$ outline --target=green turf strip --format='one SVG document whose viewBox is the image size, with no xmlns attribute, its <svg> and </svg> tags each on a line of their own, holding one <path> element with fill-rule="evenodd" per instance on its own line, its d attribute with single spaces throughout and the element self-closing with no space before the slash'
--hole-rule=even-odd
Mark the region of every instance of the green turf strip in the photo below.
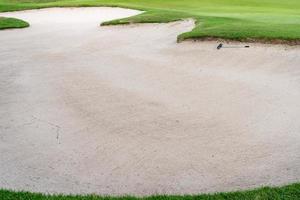
<svg viewBox="0 0 300 200">
<path fill-rule="evenodd" d="M 3 29 L 20 28 L 24 28 L 29 26 L 30 25 L 26 22 L 25 21 L 13 18 L 0 17 L 0 30 Z"/>
<path fill-rule="evenodd" d="M 211 194 L 189 195 L 163 195 L 144 197 L 134 197 L 130 196 L 118 197 L 107 196 L 89 195 L 47 195 L 38 193 L 22 192 L 16 192 L 9 190 L 0 190 L 0 199 L 3 200 L 300 200 L 300 183 L 296 184 L 293 184 L 281 187 L 265 187 L 257 189 L 251 190 L 234 192 L 222 193 Z"/>
</svg>

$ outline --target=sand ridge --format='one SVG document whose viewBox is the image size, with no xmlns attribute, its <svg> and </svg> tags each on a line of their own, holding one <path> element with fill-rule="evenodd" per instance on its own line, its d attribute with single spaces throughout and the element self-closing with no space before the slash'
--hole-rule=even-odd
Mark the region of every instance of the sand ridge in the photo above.
<svg viewBox="0 0 300 200">
<path fill-rule="evenodd" d="M 99 27 L 100 22 L 135 15 L 141 11 L 117 8 L 53 8 L 47 9 L 6 13 L 0 15 L 28 20 L 32 27 L 26 29 L 0 31 L 0 187 L 51 193 L 91 193 L 121 195 L 125 194 L 144 195 L 163 193 L 175 194 L 225 191 L 267 185 L 280 185 L 300 180 L 300 48 L 292 47 L 252 44 L 249 49 L 226 49 L 216 50 L 217 42 L 190 42 L 176 43 L 177 35 L 193 28 L 193 21 L 189 20 L 165 24 L 152 24 Z"/>
</svg>

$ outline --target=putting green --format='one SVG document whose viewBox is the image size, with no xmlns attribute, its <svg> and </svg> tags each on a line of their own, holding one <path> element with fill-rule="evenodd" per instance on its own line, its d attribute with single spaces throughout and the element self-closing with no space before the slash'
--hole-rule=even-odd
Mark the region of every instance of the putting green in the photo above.
<svg viewBox="0 0 300 200">
<path fill-rule="evenodd" d="M 105 23 L 106 24 L 160 22 L 168 22 L 185 18 L 194 18 L 196 21 L 196 27 L 190 32 L 184 33 L 178 36 L 178 40 L 182 40 L 192 38 L 221 38 L 245 41 L 282 42 L 286 43 L 299 44 L 300 40 L 300 1 L 296 0 L 289 0 L 285 1 L 279 0 L 184 0 L 124 0 L 58 0 L 0 0 L 0 12 L 49 7 L 62 6 L 117 6 L 145 10 L 146 12 L 137 16 Z"/>
</svg>

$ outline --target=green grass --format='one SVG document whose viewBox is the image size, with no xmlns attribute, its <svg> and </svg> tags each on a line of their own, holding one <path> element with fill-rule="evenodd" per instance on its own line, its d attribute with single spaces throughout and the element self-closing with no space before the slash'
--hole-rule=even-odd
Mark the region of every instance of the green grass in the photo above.
<svg viewBox="0 0 300 200">
<path fill-rule="evenodd" d="M 247 41 L 251 40 L 258 41 L 271 42 L 278 41 L 286 43 L 295 43 L 300 44 L 300 0 L 0 0 L 0 12 L 49 7 L 84 6 L 115 6 L 138 9 L 147 11 L 140 15 L 124 19 L 109 21 L 102 25 L 135 23 L 160 22 L 168 22 L 188 18 L 192 18 L 196 20 L 196 27 L 190 32 L 184 33 L 178 36 L 179 41 L 192 38 L 198 38 L 202 39 L 209 38 L 220 38 L 232 40 Z"/>
<path fill-rule="evenodd" d="M 30 25 L 26 22 L 25 21 L 13 18 L 0 17 L 0 30 L 3 29 L 20 28 L 24 28 L 29 26 Z"/>
<path fill-rule="evenodd" d="M 251 190 L 234 192 L 222 193 L 211 194 L 191 195 L 185 195 L 181 196 L 175 195 L 163 195 L 144 197 L 134 197 L 130 196 L 120 197 L 105 196 L 89 195 L 47 195 L 38 193 L 22 192 L 17 192 L 9 190 L 0 190 L 0 199 L 3 200 L 177 200 L 181 199 L 186 200 L 300 200 L 300 184 L 292 184 L 287 186 L 279 187 L 265 187 L 257 189 Z"/>
</svg>

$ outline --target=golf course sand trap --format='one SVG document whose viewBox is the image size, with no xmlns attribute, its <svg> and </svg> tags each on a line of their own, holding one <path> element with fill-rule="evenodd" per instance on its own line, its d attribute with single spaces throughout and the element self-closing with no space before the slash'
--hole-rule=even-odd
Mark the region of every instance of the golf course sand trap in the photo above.
<svg viewBox="0 0 300 200">
<path fill-rule="evenodd" d="M 14 17 L 26 20 L 32 25 L 28 29 L 0 30 L 0 188 L 53 193 L 92 193 L 116 195 L 131 194 L 135 195 L 196 193 L 234 190 L 269 185 L 282 185 L 300 180 L 300 48 L 275 45 L 250 44 L 250 48 L 232 48 L 217 50 L 218 42 L 190 42 L 176 43 L 176 35 L 193 29 L 194 21 L 188 20 L 164 24 L 149 24 L 100 27 L 100 22 L 134 15 L 141 12 L 118 8 L 53 8 L 0 14 L 1 16 Z M 246 45 L 237 43 L 232 45 Z"/>
</svg>

